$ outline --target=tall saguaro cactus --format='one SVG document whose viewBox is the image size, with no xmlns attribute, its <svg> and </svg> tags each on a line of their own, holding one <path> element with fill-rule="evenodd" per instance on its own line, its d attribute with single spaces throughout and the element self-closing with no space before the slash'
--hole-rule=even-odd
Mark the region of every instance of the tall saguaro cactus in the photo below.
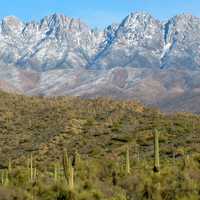
<svg viewBox="0 0 200 200">
<path fill-rule="evenodd" d="M 11 173 L 12 169 L 12 163 L 11 159 L 9 159 L 8 164 L 8 172 Z"/>
<path fill-rule="evenodd" d="M 64 175 L 69 188 L 69 190 L 73 190 L 74 188 L 74 169 L 72 165 L 72 161 L 69 158 L 67 152 L 64 152 L 63 157 L 63 163 Z"/>
<path fill-rule="evenodd" d="M 30 180 L 33 181 L 33 155 L 31 153 L 30 162 Z"/>
<path fill-rule="evenodd" d="M 32 182 L 36 180 L 37 174 L 37 168 L 35 167 L 34 169 L 33 164 L 33 156 L 31 153 L 30 158 L 28 158 L 27 163 L 28 178 L 29 181 Z"/>
<path fill-rule="evenodd" d="M 64 175 L 67 182 L 68 182 L 68 178 L 69 170 L 68 171 L 69 163 L 69 159 L 67 151 L 64 151 L 63 156 L 63 165 Z"/>
<path fill-rule="evenodd" d="M 160 171 L 160 167 L 159 152 L 159 132 L 156 130 L 155 129 L 154 136 L 154 167 L 153 169 L 155 173 L 161 172 Z"/>
<path fill-rule="evenodd" d="M 127 146 L 126 153 L 126 173 L 129 174 L 130 174 L 130 161 L 129 150 L 129 146 Z"/>
<path fill-rule="evenodd" d="M 72 190 L 74 189 L 74 169 L 72 165 L 70 163 L 69 170 L 69 189 Z"/>
<path fill-rule="evenodd" d="M 2 170 L 1 173 L 1 184 L 5 186 L 8 186 L 9 184 L 8 170 L 6 169 L 7 170 Z"/>
<path fill-rule="evenodd" d="M 54 181 L 57 182 L 58 180 L 58 164 L 55 164 L 54 167 Z"/>
</svg>

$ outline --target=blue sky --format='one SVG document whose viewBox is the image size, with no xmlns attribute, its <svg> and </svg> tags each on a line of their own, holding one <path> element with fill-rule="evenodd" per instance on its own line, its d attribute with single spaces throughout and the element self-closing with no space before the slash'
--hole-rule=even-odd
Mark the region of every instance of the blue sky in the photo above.
<svg viewBox="0 0 200 200">
<path fill-rule="evenodd" d="M 0 18 L 9 15 L 14 15 L 22 19 L 23 21 L 38 20 L 47 15 L 54 13 L 62 13 L 66 15 L 71 17 L 80 18 L 87 23 L 93 27 L 97 27 L 101 28 L 114 22 L 119 22 L 126 16 L 131 12 L 138 11 L 146 11 L 150 13 L 159 19 L 164 20 L 174 15 L 185 12 L 188 13 L 192 13 L 193 15 L 200 16 L 200 0 L 10 0 L 12 1 L 5 0 L 1 0 L 0 11 Z"/>
</svg>

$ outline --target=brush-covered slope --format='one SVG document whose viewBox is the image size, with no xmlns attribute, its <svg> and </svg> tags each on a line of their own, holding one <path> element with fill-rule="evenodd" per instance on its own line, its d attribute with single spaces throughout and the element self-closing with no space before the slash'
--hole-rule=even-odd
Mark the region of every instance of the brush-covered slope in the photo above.
<svg viewBox="0 0 200 200">
<path fill-rule="evenodd" d="M 52 98 L 28 97 L 0 92 L 0 172 L 3 173 L 9 165 L 9 159 L 12 164 L 12 169 L 9 173 L 9 182 L 0 187 L 0 197 L 7 200 L 18 199 L 29 199 L 34 198 L 40 200 L 69 199 L 68 187 L 65 182 L 62 165 L 63 150 L 67 150 L 72 159 L 78 151 L 82 161 L 75 168 L 75 188 L 72 197 L 78 200 L 89 199 L 95 200 L 100 199 L 110 200 L 117 199 L 123 200 L 134 199 L 157 199 L 157 194 L 166 199 L 177 199 L 198 197 L 200 174 L 200 139 L 199 135 L 200 129 L 200 116 L 185 113 L 169 115 L 162 114 L 158 110 L 147 108 L 133 101 L 119 101 L 101 98 L 93 100 L 83 100 L 79 98 L 65 97 Z M 160 150 L 161 172 L 158 178 L 153 172 L 153 134 L 156 128 L 160 134 Z M 33 159 L 33 167 L 37 169 L 37 175 L 33 183 L 28 180 L 27 161 L 31 154 Z M 129 175 L 126 174 L 125 157 L 127 145 L 130 149 L 130 161 L 131 171 Z M 59 164 L 59 179 L 55 182 L 55 167 Z M 160 185 L 159 194 L 155 193 L 156 185 L 159 181 Z"/>
<path fill-rule="evenodd" d="M 48 159 L 58 159 L 63 149 L 67 148 L 70 152 L 76 149 L 80 150 L 81 153 L 100 157 L 106 153 L 110 153 L 128 143 L 131 143 L 137 140 L 141 146 L 141 151 L 144 151 L 144 155 L 152 152 L 152 133 L 156 127 L 160 131 L 163 138 L 163 147 L 169 154 L 172 143 L 178 147 L 185 148 L 189 151 L 195 150 L 198 139 L 198 132 L 200 128 L 200 118 L 198 115 L 186 114 L 178 114 L 168 115 L 160 113 L 158 110 L 145 107 L 138 103 L 133 101 L 119 101 L 110 99 L 100 98 L 93 100 L 84 100 L 74 97 L 45 98 L 39 97 L 28 97 L 0 92 L 0 131 L 1 141 L 0 139 L 1 148 L 0 161 L 2 165 L 8 157 L 17 159 L 31 152 L 43 156 L 48 156 Z"/>
</svg>

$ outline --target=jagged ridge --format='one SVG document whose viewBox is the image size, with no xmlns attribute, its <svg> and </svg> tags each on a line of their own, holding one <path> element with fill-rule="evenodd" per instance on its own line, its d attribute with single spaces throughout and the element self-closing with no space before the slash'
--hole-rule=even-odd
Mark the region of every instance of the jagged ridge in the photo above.
<svg viewBox="0 0 200 200">
<path fill-rule="evenodd" d="M 161 105 L 161 101 L 167 101 L 191 92 L 196 92 L 200 91 L 199 87 L 200 45 L 200 19 L 188 14 L 177 15 L 164 23 L 156 19 L 149 14 L 144 12 L 138 12 L 129 14 L 121 23 L 110 25 L 102 31 L 92 29 L 80 20 L 67 17 L 59 14 L 55 14 L 45 17 L 39 22 L 31 22 L 25 23 L 12 16 L 3 18 L 0 28 L 0 79 L 2 83 L 0 87 L 5 90 L 14 91 L 31 95 L 71 95 L 87 97 L 106 96 L 111 96 L 117 98 L 135 98 L 141 100 L 146 103 L 156 105 Z"/>
</svg>

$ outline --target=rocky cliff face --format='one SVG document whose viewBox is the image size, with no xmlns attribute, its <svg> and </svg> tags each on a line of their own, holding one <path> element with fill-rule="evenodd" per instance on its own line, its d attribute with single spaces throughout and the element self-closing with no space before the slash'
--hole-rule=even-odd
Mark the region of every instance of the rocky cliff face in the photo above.
<svg viewBox="0 0 200 200">
<path fill-rule="evenodd" d="M 191 15 L 187 14 L 183 15 L 179 15 L 174 17 L 165 24 L 163 25 L 164 29 L 164 41 L 165 49 L 164 53 L 162 57 L 161 67 L 166 68 L 172 67 L 175 68 L 198 69 L 200 65 L 200 52 L 199 54 L 200 46 L 200 19 Z"/>
<path fill-rule="evenodd" d="M 200 19 L 188 14 L 177 15 L 166 22 L 162 22 L 157 20 L 147 13 L 139 12 L 129 14 L 120 24 L 113 24 L 107 27 L 102 31 L 92 29 L 84 23 L 79 20 L 56 14 L 44 18 L 39 22 L 31 22 L 25 23 L 12 16 L 3 18 L 0 27 L 0 82 L 1 80 L 0 88 L 9 91 L 14 91 L 31 95 L 73 95 L 85 97 L 110 96 L 117 98 L 136 98 L 148 104 L 159 105 L 164 108 L 169 107 L 170 103 L 178 102 L 174 99 L 178 98 L 182 101 L 187 98 L 188 103 L 188 91 L 192 97 L 197 96 L 200 91 Z"/>
<path fill-rule="evenodd" d="M 98 66 L 98 68 L 104 68 L 108 69 L 120 66 L 123 67 L 139 67 L 159 68 L 160 64 L 160 57 L 162 50 L 163 45 L 162 38 L 162 24 L 158 21 L 148 14 L 144 13 L 134 13 L 126 17 L 123 21 L 118 27 L 115 32 L 111 42 L 97 55 L 97 58 L 93 64 L 93 66 Z"/>
</svg>

